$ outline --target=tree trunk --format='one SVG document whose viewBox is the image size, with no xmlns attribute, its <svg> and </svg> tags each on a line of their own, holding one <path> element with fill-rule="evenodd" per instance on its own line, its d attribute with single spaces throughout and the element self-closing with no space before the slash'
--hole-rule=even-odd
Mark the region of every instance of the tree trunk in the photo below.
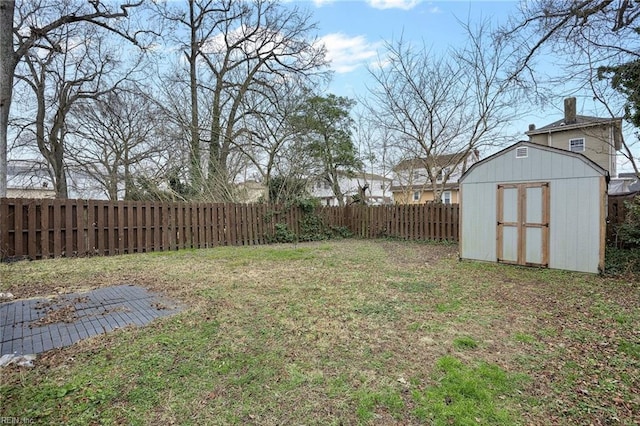
<svg viewBox="0 0 640 426">
<path fill-rule="evenodd" d="M 198 99 L 197 74 L 197 59 L 199 52 L 195 20 L 194 0 L 190 0 L 189 3 L 191 36 L 190 43 L 190 54 L 188 57 L 190 68 L 191 124 L 191 136 L 189 157 L 190 163 L 190 176 L 192 189 L 197 192 L 200 192 L 202 188 L 202 174 L 200 152 L 199 116 Z"/>
<path fill-rule="evenodd" d="M 212 111 L 212 120 L 210 136 L 209 160 L 208 165 L 207 187 L 209 193 L 208 195 L 212 200 L 219 201 L 230 201 L 227 172 L 227 166 L 226 161 L 227 157 L 222 150 L 221 143 L 223 132 L 221 124 L 221 116 L 220 105 L 222 93 L 222 82 L 219 81 L 215 90 Z"/>
<path fill-rule="evenodd" d="M 331 182 L 332 191 L 338 202 L 339 207 L 345 207 L 344 195 L 341 191 L 339 184 L 339 179 L 337 171 L 331 171 L 329 178 Z"/>
<path fill-rule="evenodd" d="M 134 188 L 134 184 L 133 179 L 131 175 L 130 165 L 129 152 L 128 141 L 124 148 L 124 188 L 125 192 L 124 193 L 124 200 L 131 200 L 131 196 Z"/>
<path fill-rule="evenodd" d="M 13 78 L 17 62 L 15 53 L 13 49 L 13 25 L 15 4 L 15 0 L 4 0 L 0 2 L 0 113 L 0 197 L 7 197 L 7 189 L 8 135 L 8 126 L 9 114 L 12 96 L 13 82 Z"/>
<path fill-rule="evenodd" d="M 56 193 L 56 198 L 63 199 L 68 198 L 68 191 L 66 177 L 66 172 L 64 164 L 64 145 L 63 136 L 57 136 L 57 132 L 50 136 L 51 158 L 50 167 L 53 167 L 54 181 L 54 186 Z"/>
</svg>

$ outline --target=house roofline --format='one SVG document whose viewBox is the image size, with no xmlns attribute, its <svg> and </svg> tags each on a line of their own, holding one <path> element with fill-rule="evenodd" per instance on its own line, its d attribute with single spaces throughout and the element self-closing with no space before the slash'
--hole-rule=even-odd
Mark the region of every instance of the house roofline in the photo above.
<svg viewBox="0 0 640 426">
<path fill-rule="evenodd" d="M 596 120 L 580 123 L 564 124 L 559 124 L 553 123 L 534 130 L 526 131 L 525 134 L 529 136 L 552 133 L 573 130 L 582 128 L 600 126 L 610 124 L 618 124 L 622 125 L 622 118 L 615 118 L 607 119 L 595 117 L 590 117 Z M 561 123 L 562 120 L 558 121 Z"/>
<path fill-rule="evenodd" d="M 403 192 L 408 190 L 412 191 L 416 190 L 427 191 L 433 191 L 433 187 L 429 185 L 423 184 L 415 184 L 413 185 L 396 185 L 390 187 L 391 192 Z M 449 190 L 459 190 L 459 184 L 456 182 L 449 182 L 442 186 L 439 185 L 436 189 Z"/>
<path fill-rule="evenodd" d="M 479 153 L 476 148 L 469 150 L 465 150 L 457 152 L 424 157 L 417 157 L 407 158 L 398 162 L 392 169 L 395 172 L 407 170 L 413 170 L 417 168 L 424 168 L 429 160 L 434 163 L 432 164 L 437 167 L 445 167 L 456 166 L 463 163 L 468 156 L 475 155 L 479 160 Z M 444 159 L 447 161 L 440 161 Z M 457 161 L 450 161 L 455 159 Z"/>
</svg>

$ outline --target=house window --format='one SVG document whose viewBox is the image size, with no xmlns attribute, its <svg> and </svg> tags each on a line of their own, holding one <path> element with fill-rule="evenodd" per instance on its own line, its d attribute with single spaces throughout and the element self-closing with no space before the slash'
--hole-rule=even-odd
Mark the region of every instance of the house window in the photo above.
<svg viewBox="0 0 640 426">
<path fill-rule="evenodd" d="M 420 191 L 414 191 L 413 196 L 413 201 L 419 201 L 421 196 Z"/>
<path fill-rule="evenodd" d="M 443 191 L 441 195 L 441 202 L 445 204 L 451 204 L 451 191 Z"/>
<path fill-rule="evenodd" d="M 418 180 L 420 176 L 419 172 L 413 172 L 413 180 Z"/>
<path fill-rule="evenodd" d="M 520 147 L 516 149 L 516 158 L 527 158 L 528 156 L 528 147 Z"/>
<path fill-rule="evenodd" d="M 585 150 L 585 142 L 584 138 L 578 138 L 576 139 L 571 139 L 569 145 L 570 151 L 575 152 L 584 152 Z"/>
<path fill-rule="evenodd" d="M 448 173 L 449 175 L 450 169 L 449 167 L 445 167 L 439 171 L 437 175 L 437 180 L 441 182 Z"/>
</svg>

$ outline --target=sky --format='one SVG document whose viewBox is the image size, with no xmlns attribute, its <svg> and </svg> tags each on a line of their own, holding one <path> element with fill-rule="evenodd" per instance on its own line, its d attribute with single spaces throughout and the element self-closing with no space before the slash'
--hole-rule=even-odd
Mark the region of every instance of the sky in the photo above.
<svg viewBox="0 0 640 426">
<path fill-rule="evenodd" d="M 466 35 L 460 23 L 473 23 L 488 20 L 495 24 L 504 23 L 510 14 L 516 12 L 518 3 L 514 1 L 502 0 L 484 1 L 478 0 L 460 1 L 384 0 L 310 0 L 290 3 L 312 10 L 314 20 L 318 23 L 318 35 L 324 42 L 334 75 L 327 92 L 356 99 L 367 93 L 367 84 L 372 85 L 367 70 L 367 65 L 374 65 L 383 51 L 385 43 L 396 41 L 402 37 L 405 41 L 423 44 L 435 53 L 453 47 L 462 47 L 466 42 Z M 523 117 L 514 123 L 513 133 L 520 133 L 522 138 L 529 122 L 534 122 L 540 127 L 547 118 L 536 117 Z M 560 117 L 554 116 L 550 123 Z M 561 114 L 560 109 L 554 114 Z M 558 104 L 562 104 L 561 97 Z"/>
<path fill-rule="evenodd" d="M 489 19 L 495 22 L 504 22 L 510 13 L 516 10 L 517 3 L 512 1 L 440 1 L 436 2 L 409 0 L 362 0 L 356 1 L 319 0 L 298 3 L 311 8 L 315 19 L 318 23 L 320 36 L 325 43 L 335 76 L 331 89 L 346 95 L 356 93 L 363 88 L 361 84 L 366 75 L 365 68 L 366 64 L 376 60 L 385 43 L 397 40 L 401 37 L 408 41 L 423 42 L 433 50 L 444 49 L 450 46 L 461 46 L 465 44 L 465 34 L 459 22 L 478 22 L 484 19 Z"/>
</svg>

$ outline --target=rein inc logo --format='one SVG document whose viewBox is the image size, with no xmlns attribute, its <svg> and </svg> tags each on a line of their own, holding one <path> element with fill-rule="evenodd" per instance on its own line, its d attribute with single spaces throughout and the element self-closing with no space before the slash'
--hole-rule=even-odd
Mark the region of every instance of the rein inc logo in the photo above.
<svg viewBox="0 0 640 426">
<path fill-rule="evenodd" d="M 0 425 L 6 424 L 10 425 L 25 424 L 33 424 L 35 423 L 33 419 L 25 417 L 0 417 Z"/>
</svg>

